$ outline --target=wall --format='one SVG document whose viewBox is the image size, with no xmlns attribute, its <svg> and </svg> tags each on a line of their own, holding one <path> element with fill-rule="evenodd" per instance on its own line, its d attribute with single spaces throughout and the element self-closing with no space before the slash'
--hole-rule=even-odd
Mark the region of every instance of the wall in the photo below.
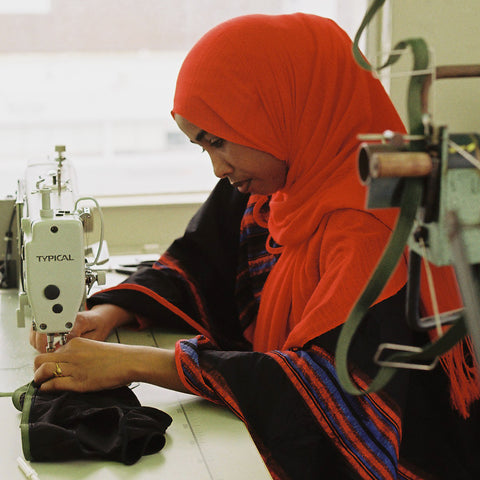
<svg viewBox="0 0 480 480">
<path fill-rule="evenodd" d="M 478 33 L 480 13 L 480 3 L 476 0 L 390 0 L 389 4 L 392 33 L 392 45 L 401 40 L 412 37 L 423 37 L 433 51 L 436 65 L 480 64 L 480 37 Z M 480 77 L 471 79 L 437 80 L 434 85 L 433 95 L 430 102 L 434 109 L 433 114 L 434 125 L 448 125 L 450 132 L 480 132 Z M 405 120 L 405 94 L 406 82 L 392 81 L 391 92 L 392 99 Z M 404 62 L 404 66 L 409 69 L 410 63 Z"/>
<path fill-rule="evenodd" d="M 105 226 L 105 238 L 111 255 L 138 254 L 148 253 L 154 256 L 162 253 L 169 246 L 172 241 L 182 235 L 189 220 L 199 208 L 199 204 L 188 203 L 188 204 L 141 205 L 129 206 L 111 206 L 102 208 Z M 96 226 L 91 236 L 92 241 L 97 240 L 99 222 L 95 221 Z"/>
<path fill-rule="evenodd" d="M 115 255 L 130 255 L 147 254 L 152 258 L 156 258 L 177 238 L 182 235 L 189 220 L 200 207 L 200 203 L 166 203 L 162 204 L 119 206 L 101 206 L 104 218 L 104 232 L 110 256 Z M 19 253 L 17 247 L 17 223 L 15 218 L 13 225 L 12 259 L 9 265 L 8 287 L 17 286 Z M 0 197 L 0 239 L 4 237 L 15 202 L 13 197 Z M 93 247 L 99 238 L 100 224 L 98 212 L 93 209 L 93 231 L 87 234 L 87 245 Z M 5 257 L 5 244 L 2 240 L 0 244 L 0 281 L 3 273 L 2 263 Z"/>
<path fill-rule="evenodd" d="M 450 64 L 479 63 L 480 37 L 477 33 L 480 9 L 476 0 L 389 0 L 384 10 L 392 29 L 392 44 L 399 40 L 414 36 L 422 36 L 435 51 L 437 65 Z M 106 226 L 106 236 L 111 254 L 138 253 L 160 253 L 175 238 L 182 234 L 186 224 L 198 207 L 197 203 L 181 204 L 126 206 L 127 207 L 109 206 L 103 208 Z M 479 96 L 480 79 L 443 80 L 436 82 L 435 108 L 434 123 L 439 124 L 448 124 L 452 131 L 473 131 L 480 132 L 480 94 Z M 406 80 L 402 83 L 391 82 L 391 96 L 405 120 L 405 98 Z M 383 38 L 382 48 L 390 47 L 385 40 L 384 32 L 378 30 L 374 36 L 371 30 L 369 38 Z M 406 58 L 403 66 L 410 66 Z"/>
</svg>

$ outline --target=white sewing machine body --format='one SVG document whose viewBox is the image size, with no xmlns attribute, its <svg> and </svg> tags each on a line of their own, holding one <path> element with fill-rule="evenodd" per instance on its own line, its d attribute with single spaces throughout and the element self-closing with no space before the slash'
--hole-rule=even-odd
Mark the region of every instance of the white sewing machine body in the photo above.
<svg viewBox="0 0 480 480">
<path fill-rule="evenodd" d="M 54 336 L 61 336 L 64 343 L 67 332 L 71 330 L 77 313 L 82 308 L 86 295 L 87 282 L 92 280 L 92 275 L 85 257 L 84 232 L 90 218 L 89 208 L 77 209 L 78 198 L 74 190 L 73 170 L 64 164 L 65 159 L 60 153 L 58 163 L 53 162 L 33 164 L 27 167 L 25 178 L 19 181 L 17 196 L 17 211 L 19 222 L 19 244 L 21 263 L 19 305 L 17 312 L 17 322 L 20 327 L 25 325 L 26 307 L 30 307 L 35 330 L 48 335 L 49 350 L 54 349 Z"/>
</svg>

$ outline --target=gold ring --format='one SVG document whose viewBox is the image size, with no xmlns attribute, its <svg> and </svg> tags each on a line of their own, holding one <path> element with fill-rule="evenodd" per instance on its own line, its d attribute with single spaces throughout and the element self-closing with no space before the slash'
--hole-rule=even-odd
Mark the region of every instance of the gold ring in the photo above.
<svg viewBox="0 0 480 480">
<path fill-rule="evenodd" d="M 55 377 L 59 377 L 63 376 L 62 373 L 62 369 L 60 367 L 59 363 L 55 363 L 56 368 L 53 374 Z"/>
</svg>

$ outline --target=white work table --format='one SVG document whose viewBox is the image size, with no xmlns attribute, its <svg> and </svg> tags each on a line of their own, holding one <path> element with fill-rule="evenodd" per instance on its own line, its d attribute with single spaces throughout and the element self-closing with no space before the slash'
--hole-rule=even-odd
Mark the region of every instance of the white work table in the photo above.
<svg viewBox="0 0 480 480">
<path fill-rule="evenodd" d="M 136 464 L 130 466 L 108 461 L 78 461 L 51 463 L 32 462 L 32 466 L 37 472 L 41 480 L 85 479 L 94 480 L 126 479 L 133 480 L 155 479 L 176 480 L 238 480 L 243 479 L 272 480 L 243 423 L 227 409 L 217 406 L 195 396 L 171 391 L 147 384 L 139 384 L 134 390 L 142 405 L 157 408 L 169 414 L 174 419 L 166 433 L 166 445 L 159 453 L 142 457 Z M 33 362 L 36 352 L 29 344 L 27 328 L 16 328 L 17 290 L 0 290 L 0 392 L 9 392 L 31 381 L 33 374 Z M 1 456 L 1 478 L 13 480 L 26 478 L 17 466 L 16 457 L 23 457 L 20 430 L 20 414 L 13 405 L 11 398 L 0 398 L 0 423 L 2 430 L 0 438 Z M 154 330 L 135 332 L 121 329 L 111 336 L 110 341 L 134 344 L 142 344 L 160 347 L 172 347 L 179 336 L 171 333 Z"/>
</svg>

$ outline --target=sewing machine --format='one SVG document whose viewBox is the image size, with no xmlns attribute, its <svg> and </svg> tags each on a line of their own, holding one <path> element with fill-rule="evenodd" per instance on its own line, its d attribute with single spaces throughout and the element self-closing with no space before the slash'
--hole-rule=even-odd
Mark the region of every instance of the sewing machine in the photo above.
<svg viewBox="0 0 480 480">
<path fill-rule="evenodd" d="M 95 199 L 78 197 L 75 191 L 75 182 L 74 171 L 64 155 L 65 146 L 56 146 L 57 156 L 53 162 L 35 163 L 28 166 L 24 178 L 18 181 L 17 202 L 18 239 L 20 256 L 20 265 L 19 306 L 17 310 L 17 326 L 25 327 L 25 318 L 31 315 L 33 328 L 38 331 L 47 335 L 47 351 L 55 351 L 55 337 L 59 337 L 62 344 L 66 343 L 66 336 L 72 328 L 76 315 L 83 305 L 88 289 L 97 281 L 100 285 L 105 283 L 105 274 L 101 271 L 94 271 L 90 268 L 97 263 L 103 239 L 103 227 L 97 255 L 93 262 L 86 261 L 84 233 L 92 230 L 92 213 L 89 207 L 78 207 L 81 201 L 90 200 L 96 203 L 101 216 L 101 211 Z"/>
<path fill-rule="evenodd" d="M 351 394 L 360 395 L 366 392 L 352 382 L 347 365 L 348 352 L 354 335 L 368 308 L 378 296 L 408 245 L 409 252 L 406 309 L 407 324 L 413 329 L 422 331 L 436 328 L 438 339 L 421 347 L 389 343 L 379 345 L 374 360 L 381 368 L 369 386 L 369 391 L 378 391 L 391 379 L 396 369 L 432 370 L 436 365 L 439 357 L 469 334 L 472 342 L 475 363 L 480 364 L 480 269 L 480 135 L 473 133 L 450 134 L 446 126 L 434 124 L 429 104 L 429 89 L 434 80 L 453 78 L 480 77 L 480 65 L 456 65 L 434 66 L 424 38 L 412 37 L 397 43 L 382 66 L 374 68 L 363 58 L 357 44 L 362 31 L 385 0 L 375 0 L 368 9 L 354 42 L 354 55 L 360 65 L 367 70 L 379 71 L 394 64 L 408 50 L 412 52 L 413 66 L 409 76 L 407 103 L 409 134 L 388 131 L 378 134 L 364 134 L 359 136 L 363 142 L 359 151 L 358 170 L 361 181 L 368 188 L 366 208 L 400 207 L 399 217 L 388 244 L 367 285 L 357 301 L 341 331 L 336 351 L 337 372 L 343 388 Z M 428 272 L 430 263 L 439 266 L 453 265 L 464 307 L 447 312 L 439 312 L 432 294 L 434 316 L 421 318 L 419 314 L 421 265 L 423 258 L 430 291 L 434 292 L 433 280 Z M 444 324 L 451 324 L 444 333 Z"/>
</svg>

